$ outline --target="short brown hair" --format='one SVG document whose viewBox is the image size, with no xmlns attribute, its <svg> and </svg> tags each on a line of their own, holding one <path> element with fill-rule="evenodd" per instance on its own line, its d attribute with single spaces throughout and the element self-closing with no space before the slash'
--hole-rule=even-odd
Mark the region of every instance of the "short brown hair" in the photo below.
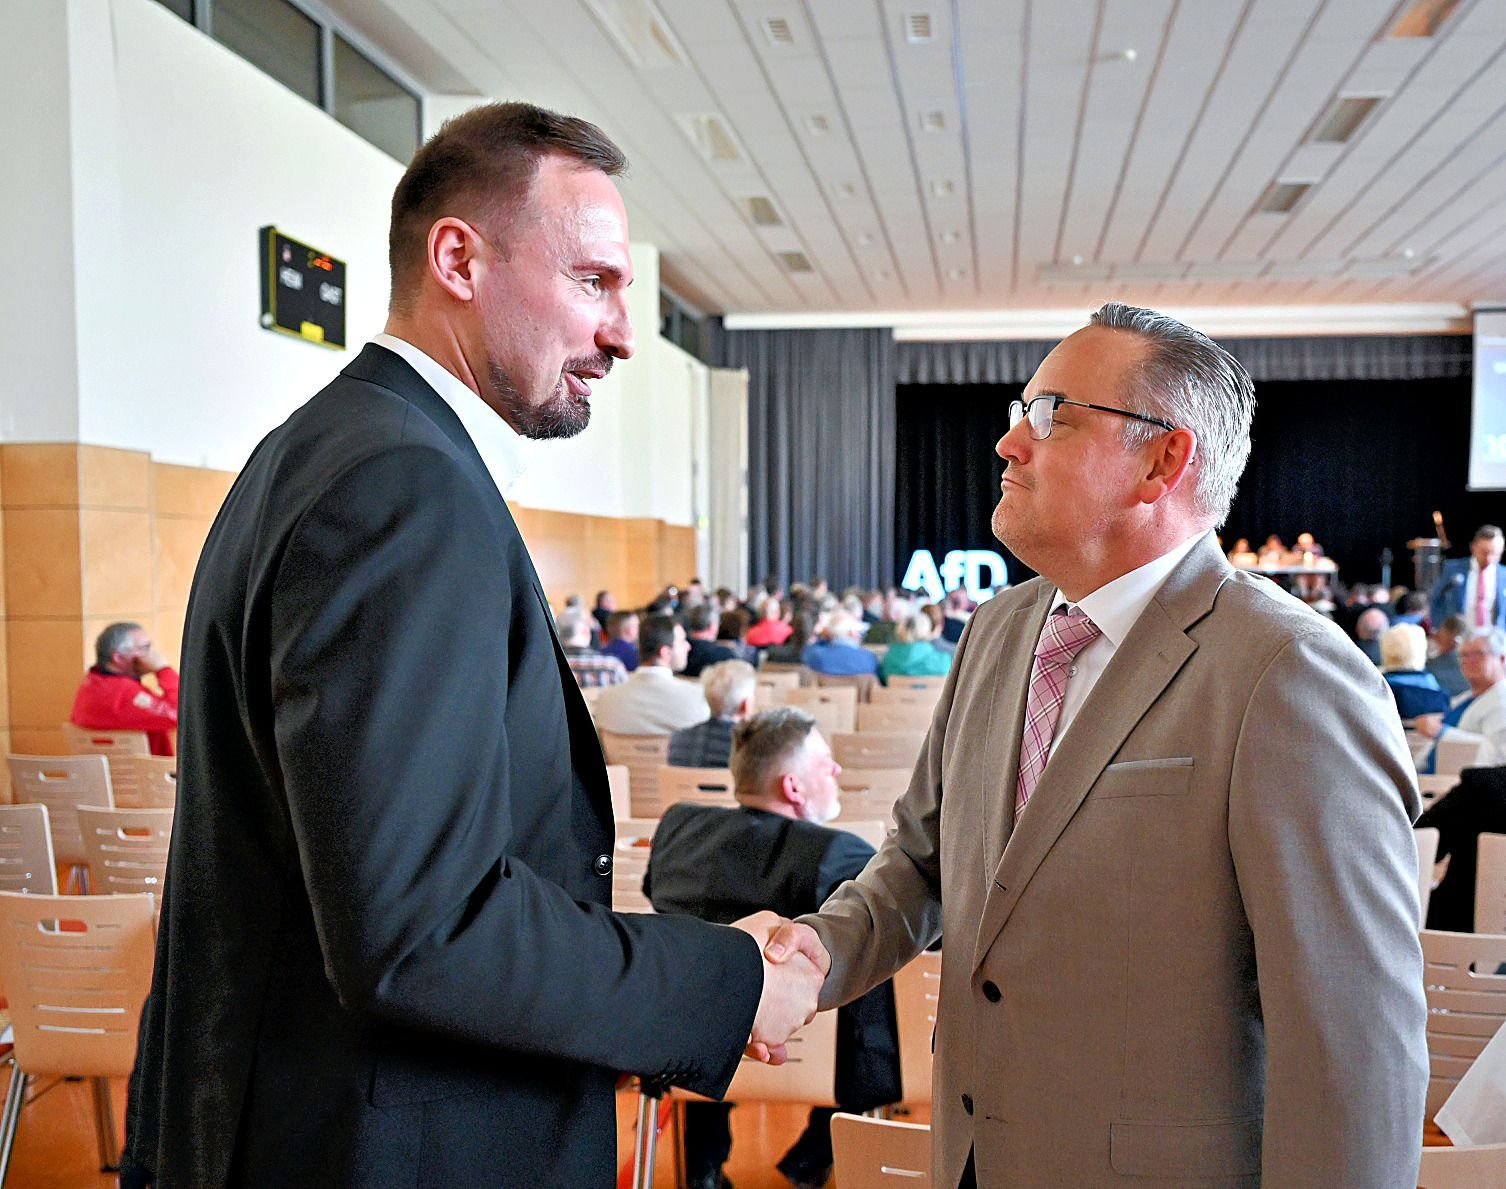
<svg viewBox="0 0 1506 1189">
<path fill-rule="evenodd" d="M 814 718 L 795 707 L 781 706 L 764 711 L 741 723 L 734 730 L 730 764 L 735 792 L 741 796 L 761 796 L 765 786 L 803 745 L 816 725 Z"/>
<path fill-rule="evenodd" d="M 628 165 L 622 151 L 594 124 L 522 102 L 484 104 L 450 119 L 419 149 L 393 194 L 389 238 L 392 307 L 397 310 L 414 295 L 430 227 L 439 219 L 451 215 L 482 226 L 489 234 L 504 238 L 526 203 L 539 160 L 547 153 L 559 153 L 610 176 L 620 175 Z"/>
</svg>

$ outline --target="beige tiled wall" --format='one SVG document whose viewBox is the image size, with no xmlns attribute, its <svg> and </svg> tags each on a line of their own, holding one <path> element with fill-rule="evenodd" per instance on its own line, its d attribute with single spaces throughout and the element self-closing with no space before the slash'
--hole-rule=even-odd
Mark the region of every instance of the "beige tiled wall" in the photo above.
<svg viewBox="0 0 1506 1189">
<path fill-rule="evenodd" d="M 85 445 L 17 443 L 0 446 L 0 520 L 3 528 L 4 652 L 0 657 L 7 751 L 49 754 L 67 750 L 60 726 L 67 719 L 78 682 L 92 659 L 93 640 L 107 624 L 123 620 L 140 622 L 169 657 L 176 660 L 193 564 L 233 474 L 153 463 L 148 453 Z"/>
<path fill-rule="evenodd" d="M 512 510 L 551 604 L 558 608 L 569 594 L 580 594 L 588 607 L 599 589 L 613 590 L 621 607 L 644 605 L 668 583 L 684 583 L 696 574 L 694 527 L 673 525 L 652 518 L 612 518 L 539 510 L 514 505 Z"/>
</svg>

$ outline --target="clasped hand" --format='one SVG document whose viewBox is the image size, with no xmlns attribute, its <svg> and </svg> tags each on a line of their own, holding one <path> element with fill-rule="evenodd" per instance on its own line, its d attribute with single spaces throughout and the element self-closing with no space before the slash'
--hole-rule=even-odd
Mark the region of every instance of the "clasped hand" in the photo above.
<svg viewBox="0 0 1506 1189">
<path fill-rule="evenodd" d="M 746 1054 L 769 1064 L 782 1064 L 786 1058 L 786 1044 L 792 1034 L 814 1017 L 821 988 L 830 967 L 830 957 L 814 930 L 782 918 L 770 911 L 758 912 L 733 924 L 748 934 L 759 944 L 764 956 L 764 983 Z"/>
</svg>

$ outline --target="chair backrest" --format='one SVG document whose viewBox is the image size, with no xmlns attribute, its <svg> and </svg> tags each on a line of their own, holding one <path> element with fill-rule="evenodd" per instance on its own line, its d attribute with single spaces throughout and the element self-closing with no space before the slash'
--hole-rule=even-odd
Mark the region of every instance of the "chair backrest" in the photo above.
<svg viewBox="0 0 1506 1189">
<path fill-rule="evenodd" d="M 631 792 L 631 778 L 630 769 L 625 764 L 610 764 L 606 767 L 614 819 L 622 820 L 631 816 L 630 796 Z"/>
<path fill-rule="evenodd" d="M 835 1105 L 834 1092 L 836 1033 L 836 1011 L 820 1011 L 809 1024 L 794 1034 L 787 1046 L 787 1061 L 781 1066 L 768 1065 L 746 1057 L 741 1060 L 726 1096 L 727 1101 L 790 1102 L 813 1105 Z"/>
<path fill-rule="evenodd" d="M 854 731 L 856 723 L 857 690 L 851 687 L 801 687 L 786 692 L 786 704 L 797 707 L 815 718 L 818 726 L 828 739 L 835 734 Z"/>
<path fill-rule="evenodd" d="M 755 705 L 760 711 L 785 704 L 788 692 L 800 688 L 801 683 L 799 671 L 765 671 L 761 670 L 757 672 L 756 683 Z"/>
<path fill-rule="evenodd" d="M 928 694 L 933 702 L 939 698 L 947 679 L 946 675 L 906 676 L 896 675 L 888 678 L 886 688 L 892 694 L 897 691 L 908 691 L 913 694 Z"/>
<path fill-rule="evenodd" d="M 1506 934 L 1506 834 L 1481 833 L 1478 837 L 1474 922 L 1475 933 Z"/>
<path fill-rule="evenodd" d="M 845 797 L 850 792 L 866 790 L 874 794 L 887 796 L 891 803 L 907 790 L 915 767 L 913 763 L 905 766 L 878 768 L 844 767 L 837 779 Z"/>
<path fill-rule="evenodd" d="M 1451 739 L 1446 735 L 1437 741 L 1435 753 L 1435 773 L 1439 775 L 1448 775 L 1457 776 L 1464 768 L 1474 766 L 1480 751 L 1481 744 L 1478 739 Z"/>
<path fill-rule="evenodd" d="M 922 705 L 932 709 L 940 699 L 942 685 L 925 685 L 917 686 L 910 683 L 921 681 L 930 682 L 933 678 L 920 678 L 889 676 L 887 686 L 880 686 L 870 691 L 869 703 L 877 705 Z"/>
<path fill-rule="evenodd" d="M 925 737 L 925 731 L 895 732 L 868 731 L 834 735 L 830 739 L 833 756 L 842 768 L 864 769 L 887 768 L 913 770 Z"/>
<path fill-rule="evenodd" d="M 833 824 L 844 825 L 848 821 L 878 821 L 884 823 L 886 831 L 892 819 L 893 806 L 898 797 L 897 793 L 875 791 L 867 786 L 854 789 L 842 788 L 840 798 L 840 814 Z"/>
<path fill-rule="evenodd" d="M 84 865 L 87 861 L 78 824 L 77 807 L 83 805 L 113 808 L 110 778 L 105 755 L 96 754 L 61 757 L 12 755 L 7 757 L 14 799 L 18 802 L 47 805 L 54 849 L 58 862 L 69 865 Z"/>
<path fill-rule="evenodd" d="M 814 673 L 802 663 L 796 662 L 779 662 L 763 660 L 758 667 L 758 674 L 763 675 L 792 673 L 796 676 L 799 688 L 805 688 L 814 687 L 815 683 Z"/>
<path fill-rule="evenodd" d="M 77 812 L 91 877 L 91 891 L 98 893 L 151 892 L 160 898 L 164 884 L 174 812 L 170 809 L 108 809 L 83 806 Z"/>
<path fill-rule="evenodd" d="M 608 764 L 627 766 L 630 774 L 630 805 L 634 818 L 658 818 L 662 812 L 658 783 L 658 772 L 666 763 L 669 735 L 627 735 L 602 730 L 599 734 Z"/>
<path fill-rule="evenodd" d="M 1506 976 L 1493 973 L 1506 959 L 1506 935 L 1445 932 L 1425 929 L 1421 931 L 1425 989 L 1428 1007 L 1427 1034 L 1430 1068 L 1426 1118 L 1431 1118 L 1487 1043 L 1506 1020 Z"/>
<path fill-rule="evenodd" d="M 177 781 L 175 757 L 112 754 L 107 756 L 114 802 L 117 808 L 172 809 L 176 806 Z"/>
<path fill-rule="evenodd" d="M 8 994 L 18 1068 L 30 1074 L 66 1076 L 125 1077 L 132 1072 L 141 1007 L 150 989 L 154 953 L 155 909 L 152 895 L 108 896 L 39 896 L 0 891 L 0 978 Z"/>
<path fill-rule="evenodd" d="M 873 673 L 849 674 L 831 674 L 815 672 L 815 680 L 817 688 L 826 689 L 851 689 L 855 693 L 858 704 L 867 702 L 870 691 L 879 686 L 877 675 Z"/>
<path fill-rule="evenodd" d="M 56 866 L 46 805 L 34 804 L 0 805 L 0 890 L 45 895 L 58 895 Z"/>
<path fill-rule="evenodd" d="M 1440 831 L 1436 828 L 1414 829 L 1414 839 L 1416 846 L 1418 861 L 1418 887 L 1420 912 L 1418 927 L 1422 927 L 1426 921 L 1440 836 Z"/>
<path fill-rule="evenodd" d="M 1421 774 L 1416 778 L 1423 801 L 1427 803 L 1448 792 L 1458 784 L 1458 775 Z"/>
<path fill-rule="evenodd" d="M 1480 1189 L 1484 1187 L 1506 1185 L 1506 1143 L 1463 1147 L 1425 1147 L 1422 1152 L 1417 1180 L 1419 1189 Z"/>
<path fill-rule="evenodd" d="M 72 754 L 133 755 L 150 755 L 150 747 L 146 732 L 142 730 L 122 730 L 83 728 L 67 722 L 63 728 Z"/>
<path fill-rule="evenodd" d="M 839 817 L 827 824 L 832 828 L 848 832 L 861 838 L 876 850 L 882 845 L 889 831 L 889 820 L 876 818 L 865 819 L 852 815 Z"/>
<path fill-rule="evenodd" d="M 665 810 L 679 801 L 724 808 L 734 808 L 737 803 L 733 796 L 733 778 L 730 769 L 664 766 L 658 773 L 660 804 Z"/>
<path fill-rule="evenodd" d="M 654 910 L 642 890 L 643 879 L 647 869 L 651 842 L 658 821 L 644 819 L 626 818 L 616 821 L 612 879 L 612 906 L 614 911 L 626 913 L 650 913 Z"/>
<path fill-rule="evenodd" d="M 917 703 L 874 703 L 858 705 L 856 716 L 856 727 L 859 732 L 902 732 L 925 731 L 929 729 L 934 711 L 934 705 Z"/>
<path fill-rule="evenodd" d="M 903 1099 L 906 1104 L 930 1103 L 932 1099 L 933 1038 L 938 1010 L 941 972 L 941 952 L 926 951 L 896 972 L 893 982 L 898 1032 Z"/>
<path fill-rule="evenodd" d="M 838 1113 L 831 1118 L 830 1129 L 836 1182 L 840 1189 L 931 1189 L 931 1143 L 930 1126 Z"/>
</svg>

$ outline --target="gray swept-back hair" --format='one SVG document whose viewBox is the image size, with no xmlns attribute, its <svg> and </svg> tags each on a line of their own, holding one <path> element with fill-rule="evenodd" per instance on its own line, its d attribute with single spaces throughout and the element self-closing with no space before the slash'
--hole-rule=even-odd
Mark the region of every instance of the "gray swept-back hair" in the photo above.
<svg viewBox="0 0 1506 1189">
<path fill-rule="evenodd" d="M 1110 301 L 1091 316 L 1090 325 L 1136 333 L 1150 348 L 1130 375 L 1130 391 L 1124 395 L 1134 411 L 1150 414 L 1192 431 L 1197 439 L 1193 494 L 1196 508 L 1220 527 L 1226 518 L 1251 449 L 1250 431 L 1254 408 L 1254 388 L 1248 373 L 1236 359 L 1201 332 L 1156 311 Z M 1126 419 L 1123 438 L 1129 447 L 1145 444 L 1161 430 L 1145 423 Z"/>
</svg>

